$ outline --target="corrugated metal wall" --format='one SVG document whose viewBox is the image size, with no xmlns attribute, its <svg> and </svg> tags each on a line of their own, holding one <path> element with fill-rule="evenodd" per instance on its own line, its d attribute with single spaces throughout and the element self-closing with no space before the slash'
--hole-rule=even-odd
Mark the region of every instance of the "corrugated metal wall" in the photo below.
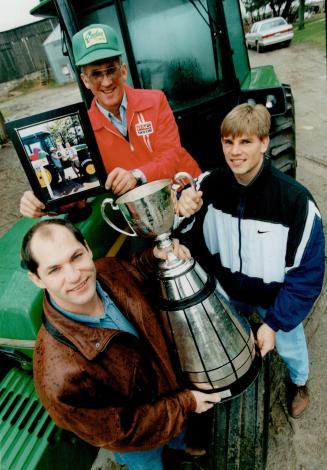
<svg viewBox="0 0 327 470">
<path fill-rule="evenodd" d="M 74 73 L 71 66 L 70 61 L 68 56 L 64 56 L 62 52 L 61 35 L 61 30 L 59 24 L 55 29 L 49 36 L 43 44 L 44 49 L 48 59 L 49 64 L 51 68 L 52 75 L 56 82 L 60 84 L 74 80 L 75 80 Z"/>
<path fill-rule="evenodd" d="M 46 64 L 48 67 L 48 60 L 42 45 L 45 40 L 57 25 L 57 20 L 53 18 L 43 20 L 4 32 L 0 32 L 0 83 L 5 82 L 24 77 L 27 74 L 42 70 Z"/>
</svg>

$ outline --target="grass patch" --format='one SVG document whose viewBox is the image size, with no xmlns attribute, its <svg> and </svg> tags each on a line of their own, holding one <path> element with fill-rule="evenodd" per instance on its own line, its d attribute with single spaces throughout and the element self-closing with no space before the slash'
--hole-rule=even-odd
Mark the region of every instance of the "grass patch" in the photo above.
<svg viewBox="0 0 327 470">
<path fill-rule="evenodd" d="M 11 91 L 15 93 L 17 92 L 20 93 L 24 94 L 29 93 L 29 92 L 34 90 L 37 87 L 38 83 L 36 80 L 31 80 L 28 79 L 21 81 L 19 84 L 10 90 Z"/>
<path fill-rule="evenodd" d="M 310 45 L 318 48 L 325 49 L 326 45 L 325 17 L 324 15 L 317 15 L 314 19 L 306 20 L 305 22 L 305 26 L 303 30 L 298 30 L 298 24 L 294 24 L 294 34 L 293 43 Z"/>
<path fill-rule="evenodd" d="M 56 88 L 62 86 L 53 80 L 51 78 L 46 85 L 42 85 L 40 79 L 35 79 L 33 80 L 27 79 L 22 81 L 19 84 L 13 88 L 11 88 L 9 94 L 11 93 L 13 94 L 17 93 L 22 94 L 24 95 L 42 88 Z"/>
</svg>

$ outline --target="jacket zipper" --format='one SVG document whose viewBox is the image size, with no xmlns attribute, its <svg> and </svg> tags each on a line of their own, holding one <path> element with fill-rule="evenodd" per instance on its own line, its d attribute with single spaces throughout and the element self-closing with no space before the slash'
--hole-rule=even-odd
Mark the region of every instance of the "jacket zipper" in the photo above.
<svg viewBox="0 0 327 470">
<path fill-rule="evenodd" d="M 131 133 L 130 135 L 131 124 L 134 117 L 134 113 L 135 114 L 133 111 L 129 124 L 128 125 L 128 134 L 130 137 Z M 131 151 L 135 152 L 133 151 L 135 150 L 133 145 L 130 140 L 129 138 L 129 144 Z"/>
<path fill-rule="evenodd" d="M 105 126 L 103 127 L 109 132 L 128 142 L 128 143 L 130 147 L 131 151 L 135 151 L 134 147 L 130 141 L 126 139 L 125 139 L 123 135 L 117 132 L 112 131 L 112 130 Z M 128 128 L 128 135 L 130 135 L 129 130 Z"/>
<path fill-rule="evenodd" d="M 239 202 L 238 209 L 238 226 L 239 244 L 239 248 L 238 253 L 239 251 L 240 271 L 240 275 L 242 274 L 242 268 L 243 268 L 242 264 L 242 260 L 241 251 L 242 247 L 241 228 L 241 222 L 244 214 L 245 202 L 245 198 L 243 197 L 241 197 Z M 241 285 L 241 276 L 240 276 L 239 282 Z"/>
</svg>

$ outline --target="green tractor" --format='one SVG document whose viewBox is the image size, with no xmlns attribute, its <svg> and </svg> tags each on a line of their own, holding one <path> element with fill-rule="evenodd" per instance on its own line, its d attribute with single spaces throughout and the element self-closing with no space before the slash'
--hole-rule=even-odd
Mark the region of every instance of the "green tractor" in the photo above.
<svg viewBox="0 0 327 470">
<path fill-rule="evenodd" d="M 129 84 L 136 88 L 160 88 L 166 93 L 175 116 L 183 145 L 197 161 L 203 171 L 223 164 L 219 135 L 219 126 L 225 114 L 236 105 L 243 102 L 260 103 L 268 108 L 272 117 L 271 140 L 269 154 L 274 165 L 295 178 L 296 170 L 294 105 L 290 86 L 280 82 L 272 66 L 250 68 L 244 33 L 239 0 L 80 0 L 41 0 L 31 12 L 37 16 L 58 18 L 63 34 L 63 48 L 70 57 L 83 98 L 88 107 L 92 98 L 79 79 L 79 71 L 75 68 L 72 56 L 71 40 L 75 32 L 92 23 L 107 23 L 117 30 L 124 53 L 123 58 L 129 69 Z M 17 400 L 32 400 L 25 395 L 28 387 L 19 385 L 22 376 L 27 381 L 25 368 L 30 368 L 34 341 L 41 322 L 41 295 L 29 282 L 19 266 L 19 248 L 23 234 L 35 221 L 22 219 L 0 240 L 1 252 L 5 253 L 0 274 L 2 289 L 0 300 L 0 355 L 7 358 L 7 366 L 1 369 L 0 402 L 0 430 L 6 428 L 7 438 L 25 430 L 23 419 L 12 418 Z M 216 407 L 207 426 L 208 436 L 208 456 L 203 468 L 226 470 L 264 469 L 266 465 L 268 434 L 269 400 L 269 358 L 264 363 L 257 380 L 239 397 Z M 91 202 L 93 209 L 91 217 L 79 224 L 96 257 L 116 253 L 120 245 L 116 235 L 102 220 L 99 209 L 103 196 Z M 63 444 L 63 437 L 53 439 L 54 431 L 48 433 L 38 458 L 29 449 L 27 442 L 21 439 L 19 452 L 24 452 L 25 458 L 17 465 L 12 455 L 18 453 L 17 440 L 4 461 L 4 469 L 55 468 L 50 464 L 56 453 L 49 450 L 55 441 Z M 78 468 L 91 468 L 87 458 L 83 458 Z M 9 396 L 11 401 L 4 409 L 1 398 Z M 13 290 L 20 284 L 20 296 L 13 296 Z M 64 452 L 59 468 L 66 468 Z M 82 443 L 80 441 L 75 451 L 80 455 Z M 12 363 L 21 365 L 12 368 Z M 45 453 L 53 457 L 44 458 Z M 49 466 L 44 466 L 47 459 Z"/>
<path fill-rule="evenodd" d="M 127 63 L 129 71 L 129 84 L 136 88 L 158 88 L 164 91 L 174 112 L 183 145 L 198 162 L 203 171 L 221 164 L 222 154 L 219 141 L 219 127 L 222 119 L 232 107 L 243 102 L 254 102 L 266 105 L 272 116 L 270 155 L 275 165 L 282 171 L 294 176 L 296 171 L 294 106 L 291 88 L 279 81 L 272 66 L 250 68 L 240 8 L 238 0 L 133 0 L 97 1 L 75 0 L 68 2 L 57 0 L 43 0 L 31 12 L 42 17 L 58 17 L 64 36 L 64 45 L 74 67 L 71 49 L 71 38 L 76 31 L 92 23 L 107 23 L 117 31 L 124 51 L 123 60 Z M 86 104 L 90 103 L 91 97 L 79 80 L 79 72 L 75 67 L 76 77 Z"/>
</svg>

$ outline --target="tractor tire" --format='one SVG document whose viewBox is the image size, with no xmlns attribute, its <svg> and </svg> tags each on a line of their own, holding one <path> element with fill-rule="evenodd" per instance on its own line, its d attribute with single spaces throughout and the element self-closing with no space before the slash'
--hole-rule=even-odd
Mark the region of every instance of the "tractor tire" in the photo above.
<svg viewBox="0 0 327 470">
<path fill-rule="evenodd" d="M 289 85 L 283 84 L 286 97 L 286 112 L 282 115 L 272 116 L 271 122 L 270 139 L 270 143 L 268 153 L 274 166 L 283 172 L 294 178 L 296 177 L 296 148 L 295 125 L 295 112 L 293 96 Z"/>
<path fill-rule="evenodd" d="M 82 161 L 80 167 L 82 175 L 83 174 L 85 182 L 92 182 L 97 181 L 98 177 L 97 176 L 95 167 L 93 161 L 89 158 Z"/>
<path fill-rule="evenodd" d="M 209 470 L 264 470 L 266 467 L 268 443 L 268 434 L 270 399 L 269 356 L 264 358 L 262 368 L 257 378 L 245 392 L 240 396 L 215 406 L 213 421 L 213 434 L 209 451 Z"/>
<path fill-rule="evenodd" d="M 43 167 L 45 173 L 47 177 L 49 184 L 51 184 L 51 187 L 55 188 L 58 186 L 59 182 L 59 176 L 58 171 L 54 165 L 49 164 Z M 39 170 L 37 170 L 36 173 L 38 180 L 42 190 L 44 190 L 47 194 L 46 183 L 43 178 L 42 172 Z"/>
</svg>

